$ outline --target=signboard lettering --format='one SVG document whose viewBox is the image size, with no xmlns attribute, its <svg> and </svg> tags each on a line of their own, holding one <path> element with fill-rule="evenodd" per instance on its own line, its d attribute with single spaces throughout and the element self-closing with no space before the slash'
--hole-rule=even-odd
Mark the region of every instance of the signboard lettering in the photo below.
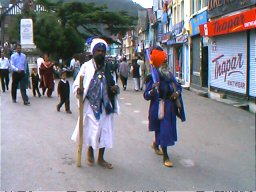
<svg viewBox="0 0 256 192">
<path fill-rule="evenodd" d="M 213 21 L 207 23 L 202 25 L 200 25 L 200 35 L 203 36 L 210 36 L 208 37 L 214 36 L 231 33 L 242 31 L 250 29 L 256 28 L 256 16 L 255 18 L 256 12 L 256 8 L 254 8 L 254 9 L 243 12 L 232 16 L 226 17 Z"/>
<path fill-rule="evenodd" d="M 238 53 L 237 56 L 233 56 L 232 58 L 228 58 L 223 60 L 224 54 L 218 56 L 212 60 L 212 61 L 215 66 L 215 79 L 217 79 L 221 76 L 224 75 L 224 82 L 226 82 L 227 75 L 228 76 L 229 76 L 235 73 L 239 73 L 243 75 L 243 72 L 240 70 L 243 66 L 242 57 L 242 53 Z"/>
<path fill-rule="evenodd" d="M 211 18 L 226 14 L 227 13 L 241 9 L 247 7 L 254 5 L 255 5 L 255 0 L 208 0 L 208 14 L 209 18 Z"/>
</svg>

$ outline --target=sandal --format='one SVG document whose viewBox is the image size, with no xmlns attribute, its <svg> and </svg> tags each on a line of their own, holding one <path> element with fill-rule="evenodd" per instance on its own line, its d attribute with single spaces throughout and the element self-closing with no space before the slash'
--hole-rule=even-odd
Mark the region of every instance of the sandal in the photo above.
<svg viewBox="0 0 256 192">
<path fill-rule="evenodd" d="M 157 155 L 163 155 L 162 149 L 161 151 L 158 146 L 157 146 L 155 142 L 153 142 L 152 147 Z"/>
<path fill-rule="evenodd" d="M 108 161 L 102 160 L 97 162 L 99 163 L 98 164 L 103 167 L 108 169 L 112 169 L 113 168 L 112 164 L 107 162 Z"/>
</svg>

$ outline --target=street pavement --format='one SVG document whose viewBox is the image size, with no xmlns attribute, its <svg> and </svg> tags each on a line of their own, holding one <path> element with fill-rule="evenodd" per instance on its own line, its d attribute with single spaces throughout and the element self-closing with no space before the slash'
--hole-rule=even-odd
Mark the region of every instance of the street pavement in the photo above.
<svg viewBox="0 0 256 192">
<path fill-rule="evenodd" d="M 86 164 L 86 154 L 85 147 L 82 153 L 82 167 L 76 167 L 77 144 L 70 139 L 78 117 L 78 110 L 75 97 L 71 93 L 71 106 L 72 114 L 65 113 L 63 105 L 60 112 L 55 111 L 59 100 L 55 91 L 51 99 L 44 96 L 40 98 L 32 96 L 32 91 L 28 90 L 31 106 L 24 106 L 19 91 L 16 103 L 12 103 L 10 90 L 1 94 L 0 104 L 1 108 L 1 191 L 22 190 L 44 191 L 109 190 L 162 190 L 181 191 L 216 190 L 256 190 L 255 183 L 255 115 L 247 111 L 206 98 L 184 89 L 183 94 L 187 119 L 184 123 L 178 120 L 178 141 L 176 145 L 168 148 L 168 152 L 174 164 L 172 168 L 163 167 L 162 157 L 156 155 L 151 147 L 154 135 L 148 131 L 148 122 L 147 118 L 149 102 L 144 100 L 142 91 L 134 92 L 131 78 L 129 78 L 127 91 L 121 90 L 119 97 L 121 113 L 115 116 L 115 125 L 114 148 L 106 150 L 106 160 L 112 163 L 114 167 L 112 170 L 105 169 L 96 164 L 92 168 Z M 69 80 L 72 86 L 72 79 Z"/>
</svg>

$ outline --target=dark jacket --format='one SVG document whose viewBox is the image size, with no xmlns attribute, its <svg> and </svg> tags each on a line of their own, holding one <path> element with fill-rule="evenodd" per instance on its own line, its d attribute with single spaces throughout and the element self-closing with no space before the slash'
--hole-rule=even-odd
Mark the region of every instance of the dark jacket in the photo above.
<svg viewBox="0 0 256 192">
<path fill-rule="evenodd" d="M 67 79 L 65 84 L 61 79 L 58 84 L 58 88 L 57 89 L 58 93 L 60 96 L 61 100 L 64 100 L 69 99 L 70 93 L 70 86 L 68 81 Z"/>
</svg>

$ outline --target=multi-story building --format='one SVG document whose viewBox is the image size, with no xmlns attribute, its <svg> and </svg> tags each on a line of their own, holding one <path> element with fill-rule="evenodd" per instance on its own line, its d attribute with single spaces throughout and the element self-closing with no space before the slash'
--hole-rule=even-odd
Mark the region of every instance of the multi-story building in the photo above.
<svg viewBox="0 0 256 192">
<path fill-rule="evenodd" d="M 184 0 L 173 0 L 170 6 L 170 3 L 169 5 L 172 14 L 170 14 L 171 18 L 171 24 L 172 24 L 171 28 L 170 37 L 167 43 L 169 49 L 168 53 L 170 60 L 170 66 L 177 80 L 184 86 L 189 86 L 190 80 L 189 72 L 190 70 L 190 52 L 188 24 L 190 4 L 189 1 L 184 2 Z"/>
<path fill-rule="evenodd" d="M 193 88 L 204 90 L 207 95 L 208 89 L 208 49 L 207 38 L 200 36 L 200 34 L 199 25 L 203 24 L 207 22 L 207 10 L 208 0 L 190 0 L 190 13 L 189 11 L 190 19 L 189 23 L 190 29 L 189 28 L 190 40 L 190 54 L 191 62 L 190 66 L 191 68 L 189 74 L 190 72 L 190 87 Z"/>
<path fill-rule="evenodd" d="M 209 0 L 208 5 L 208 16 L 209 20 L 206 24 L 200 25 L 201 35 L 208 38 L 209 67 L 209 71 L 208 75 L 210 96 L 215 97 L 221 95 L 228 97 L 235 97 L 246 102 L 250 101 L 249 106 L 252 111 L 256 111 L 255 101 L 256 95 L 256 34 L 255 30 L 256 26 L 256 22 L 255 18 L 256 12 L 256 0 L 238 0 L 234 1 L 228 0 L 218 0 L 220 1 Z"/>
<path fill-rule="evenodd" d="M 200 90 L 211 97 L 234 96 L 249 103 L 250 108 L 256 112 L 255 99 L 256 101 L 256 61 L 255 53 L 256 31 L 255 33 L 256 23 L 255 19 L 256 11 L 256 0 L 239 0 L 235 1 L 231 0 L 166 0 L 154 0 L 153 5 L 152 14 L 156 21 L 152 23 L 153 45 L 161 45 L 168 52 L 168 62 L 170 69 L 183 86 Z"/>
</svg>

